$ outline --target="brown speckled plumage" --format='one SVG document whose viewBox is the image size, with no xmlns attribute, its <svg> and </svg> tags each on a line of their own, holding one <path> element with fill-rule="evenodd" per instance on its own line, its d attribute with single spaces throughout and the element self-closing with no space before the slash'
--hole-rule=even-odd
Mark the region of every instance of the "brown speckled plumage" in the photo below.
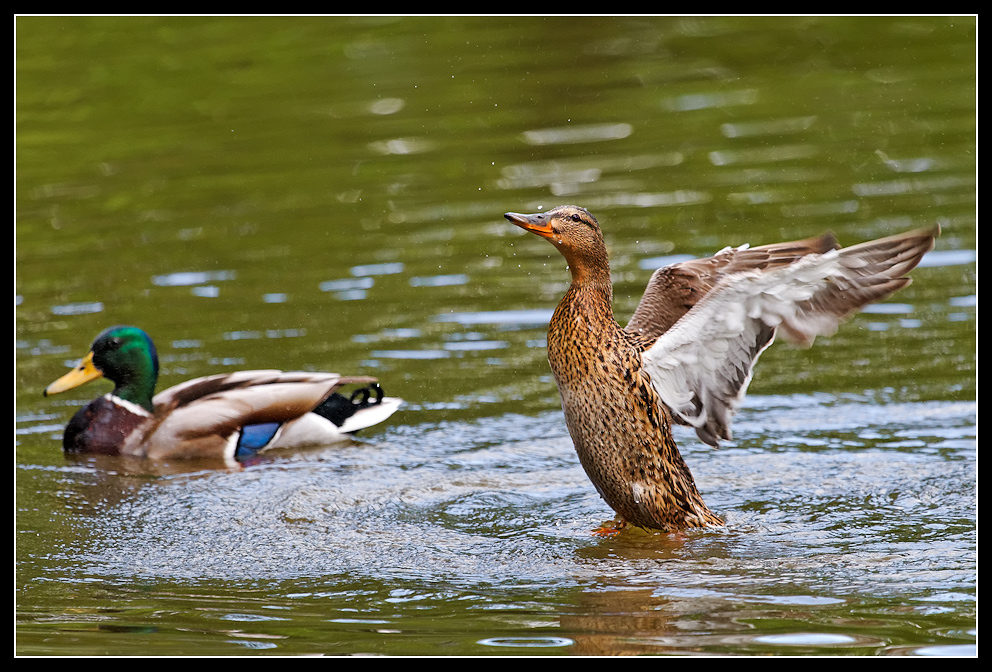
<svg viewBox="0 0 992 672">
<path fill-rule="evenodd" d="M 730 438 L 729 421 L 749 383 L 754 362 L 780 329 L 790 340 L 808 346 L 817 334 L 831 333 L 837 323 L 867 303 L 886 297 L 909 282 L 905 275 L 932 246 L 937 230 L 913 232 L 840 250 L 832 235 L 755 248 L 727 249 L 711 258 L 685 262 L 656 271 L 627 329 L 621 328 L 613 317 L 609 259 L 597 220 L 578 206 L 560 206 L 548 212 L 529 215 L 506 213 L 507 220 L 552 242 L 566 258 L 573 281 L 554 313 L 548 331 L 548 358 L 558 386 L 567 425 L 581 463 L 600 494 L 626 524 L 666 531 L 722 525 L 722 520 L 707 508 L 672 438 L 671 423 L 692 425 L 707 444 Z"/>
<path fill-rule="evenodd" d="M 549 361 L 557 381 L 568 428 L 581 463 L 602 497 L 626 522 L 634 525 L 665 530 L 721 524 L 720 519 L 707 508 L 670 434 L 671 418 L 643 371 L 640 358 L 645 346 L 640 338 L 621 329 L 612 318 L 610 285 L 572 285 L 553 314 L 548 333 Z"/>
</svg>

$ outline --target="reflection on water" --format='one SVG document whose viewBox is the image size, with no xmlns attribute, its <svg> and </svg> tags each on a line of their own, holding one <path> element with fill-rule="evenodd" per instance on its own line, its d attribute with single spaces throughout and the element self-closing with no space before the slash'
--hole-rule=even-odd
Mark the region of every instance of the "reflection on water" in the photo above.
<svg viewBox="0 0 992 672">
<path fill-rule="evenodd" d="M 545 327 L 552 316 L 553 310 L 516 310 L 512 311 L 485 311 L 470 313 L 455 313 L 432 316 L 432 320 L 438 322 L 453 322 L 463 325 L 489 324 L 498 325 L 503 328 Z"/>
<path fill-rule="evenodd" d="M 976 462 L 975 20 L 951 17 L 837 18 L 384 17 L 20 17 L 17 22 L 16 441 L 18 652 L 25 653 L 597 654 L 670 652 L 970 655 L 975 652 Z M 576 462 L 546 359 L 546 324 L 569 279 L 561 258 L 502 220 L 502 212 L 546 210 L 566 201 L 596 212 L 610 248 L 618 320 L 629 317 L 653 268 L 735 245 L 798 239 L 832 229 L 844 245 L 939 222 L 943 235 L 913 275 L 914 284 L 805 352 L 777 345 L 764 354 L 730 445 L 712 452 L 685 433 L 677 437 L 708 503 L 728 519 L 726 528 L 670 536 L 630 533 L 607 541 L 588 534 L 611 515 Z M 244 465 L 175 465 L 61 456 L 61 427 L 87 396 L 39 396 L 101 329 L 120 322 L 140 325 L 160 343 L 163 386 L 236 367 L 371 372 L 408 404 L 386 424 L 343 446 L 269 456 Z"/>
</svg>

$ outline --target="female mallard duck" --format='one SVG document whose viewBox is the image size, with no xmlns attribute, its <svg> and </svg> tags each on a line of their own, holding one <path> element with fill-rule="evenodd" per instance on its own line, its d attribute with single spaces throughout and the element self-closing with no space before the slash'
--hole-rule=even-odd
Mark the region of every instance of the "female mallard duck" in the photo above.
<svg viewBox="0 0 992 672">
<path fill-rule="evenodd" d="M 817 335 L 833 334 L 840 322 L 870 302 L 882 299 L 910 283 L 906 275 L 932 247 L 940 228 L 910 232 L 841 249 L 831 234 L 801 241 L 757 247 L 726 248 L 713 257 L 679 263 L 656 270 L 627 328 L 621 328 L 613 317 L 611 276 L 607 252 L 599 223 L 586 209 L 562 205 L 548 212 L 529 215 L 506 213 L 507 220 L 552 242 L 568 262 L 572 283 L 551 318 L 547 340 L 549 361 L 558 385 L 567 425 L 580 461 L 600 494 L 620 517 L 618 528 L 626 524 L 667 531 L 724 524 L 704 503 L 671 435 L 672 422 L 693 426 L 701 440 L 715 447 L 720 439 L 730 439 L 730 420 L 745 395 L 755 361 L 779 331 L 790 341 L 809 346 Z"/>
<path fill-rule="evenodd" d="M 273 370 L 246 371 L 197 378 L 162 391 L 153 397 L 159 368 L 156 349 L 150 337 L 139 328 L 118 325 L 102 332 L 95 340 L 88 355 L 73 370 L 47 387 L 45 396 L 62 392 L 103 376 L 115 383 L 115 390 L 95 400 L 76 413 L 65 429 L 63 444 L 65 452 L 128 455 L 154 459 L 245 458 L 271 448 L 316 445 L 337 441 L 356 431 L 387 419 L 398 407 L 402 400 L 384 397 L 374 377 L 345 377 L 331 373 L 284 372 Z M 348 398 L 335 391 L 347 383 L 363 385 Z"/>
</svg>

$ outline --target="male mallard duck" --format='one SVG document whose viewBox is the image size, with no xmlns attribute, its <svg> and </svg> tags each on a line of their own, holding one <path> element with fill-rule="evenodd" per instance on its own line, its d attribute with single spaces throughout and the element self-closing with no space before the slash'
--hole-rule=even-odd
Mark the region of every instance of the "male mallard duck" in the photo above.
<svg viewBox="0 0 992 672">
<path fill-rule="evenodd" d="M 720 525 L 724 522 L 706 507 L 674 442 L 670 427 L 673 422 L 692 426 L 703 441 L 714 446 L 731 436 L 729 425 L 751 379 L 754 362 L 780 331 L 788 340 L 809 346 L 817 335 L 833 334 L 840 322 L 870 302 L 882 299 L 910 283 L 906 275 L 932 247 L 940 228 L 910 232 L 841 249 L 831 234 L 801 241 L 757 247 L 726 248 L 712 257 L 684 262 L 656 270 L 627 328 L 621 328 L 613 318 L 610 267 L 600 225 L 588 211 L 576 206 L 560 206 L 546 213 L 504 215 L 511 222 L 552 242 L 568 262 L 572 283 L 551 318 L 547 340 L 549 361 L 559 389 L 567 426 L 581 462 L 600 494 L 619 515 L 619 523 L 666 531 Z"/>
<path fill-rule="evenodd" d="M 130 455 L 155 459 L 245 458 L 271 448 L 324 444 L 340 440 L 353 432 L 385 420 L 397 409 L 402 400 L 384 397 L 375 377 L 345 377 L 331 373 L 283 372 L 275 370 L 245 371 L 197 378 L 162 391 L 153 397 L 159 370 L 157 351 L 150 337 L 139 328 L 118 325 L 102 332 L 93 343 L 90 352 L 72 371 L 55 381 L 45 391 L 46 396 L 68 390 L 103 376 L 115 383 L 115 390 L 95 400 L 77 412 L 66 427 L 62 446 L 66 452 Z M 347 383 L 363 385 L 348 399 L 335 391 Z"/>
</svg>

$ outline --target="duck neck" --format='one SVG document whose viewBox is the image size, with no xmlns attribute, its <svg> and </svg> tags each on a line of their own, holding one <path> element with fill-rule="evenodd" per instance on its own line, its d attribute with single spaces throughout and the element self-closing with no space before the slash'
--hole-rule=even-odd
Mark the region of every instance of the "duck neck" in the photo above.
<svg viewBox="0 0 992 672">
<path fill-rule="evenodd" d="M 135 376 L 128 376 L 121 380 L 115 381 L 115 388 L 112 395 L 139 406 L 150 412 L 153 412 L 153 407 L 152 398 L 154 393 L 155 383 L 154 377 L 150 380 L 145 377 L 139 375 Z"/>
<path fill-rule="evenodd" d="M 568 303 L 575 307 L 581 307 L 581 312 L 593 321 L 614 321 L 612 306 L 613 292 L 609 265 L 605 257 L 593 263 L 583 263 L 579 261 L 569 260 L 569 266 L 572 282 L 563 303 Z"/>
<path fill-rule="evenodd" d="M 560 307 L 582 318 L 586 323 L 603 325 L 615 323 L 612 305 L 612 288 L 609 282 L 573 282 L 561 302 Z"/>
<path fill-rule="evenodd" d="M 605 245 L 601 239 L 582 246 L 567 246 L 561 243 L 556 244 L 565 259 L 570 271 L 573 285 L 605 285 L 612 295 L 609 258 Z"/>
<path fill-rule="evenodd" d="M 158 370 L 157 353 L 146 348 L 127 347 L 121 349 L 116 355 L 114 360 L 104 362 L 102 368 L 104 375 L 114 383 L 114 396 L 139 406 L 151 413 L 154 409 L 152 400 L 157 382 Z"/>
</svg>

